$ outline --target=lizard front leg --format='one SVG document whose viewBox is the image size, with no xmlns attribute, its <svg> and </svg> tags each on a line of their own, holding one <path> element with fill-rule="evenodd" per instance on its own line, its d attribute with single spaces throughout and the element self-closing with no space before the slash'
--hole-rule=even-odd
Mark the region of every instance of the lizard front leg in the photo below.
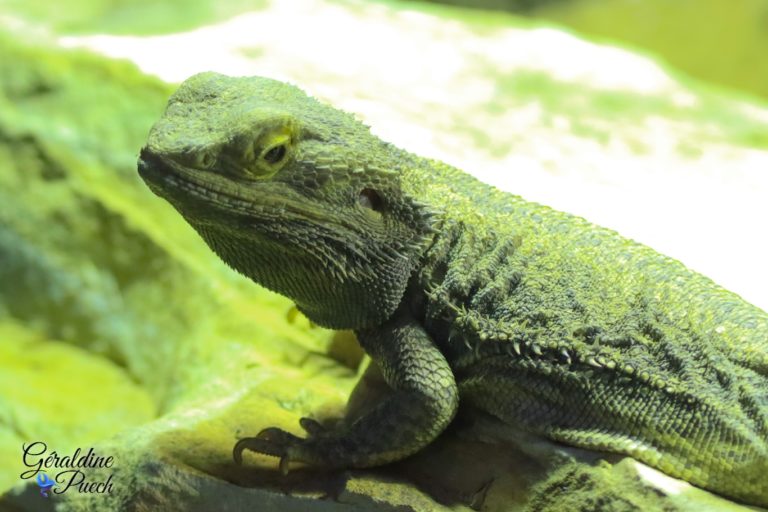
<svg viewBox="0 0 768 512">
<path fill-rule="evenodd" d="M 300 423 L 309 435 L 303 439 L 276 428 L 265 429 L 255 436 L 238 440 L 233 452 L 235 462 L 240 463 L 245 449 L 280 457 L 280 470 L 287 473 L 289 461 L 297 461 L 328 468 L 351 467 L 370 467 L 401 459 L 420 450 L 440 434 L 453 418 L 458 407 L 458 390 L 453 374 L 445 358 L 422 327 L 407 313 L 397 312 L 389 321 L 379 327 L 357 331 L 358 339 L 365 350 L 380 367 L 385 381 L 394 390 L 383 401 L 353 422 L 337 430 L 325 430 L 314 421 L 304 418 Z"/>
</svg>

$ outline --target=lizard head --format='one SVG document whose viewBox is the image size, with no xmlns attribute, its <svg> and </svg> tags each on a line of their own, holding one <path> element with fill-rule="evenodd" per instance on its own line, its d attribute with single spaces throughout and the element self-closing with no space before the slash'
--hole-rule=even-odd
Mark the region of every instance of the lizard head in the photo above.
<svg viewBox="0 0 768 512">
<path fill-rule="evenodd" d="M 188 78 L 171 97 L 163 117 L 152 127 L 138 162 L 139 172 L 152 191 L 170 202 L 227 264 L 260 284 L 294 300 L 301 311 L 318 324 L 333 328 L 361 328 L 376 325 L 390 316 L 403 298 L 409 277 L 432 236 L 432 215 L 428 209 L 402 192 L 399 172 L 416 158 L 371 135 L 368 128 L 350 115 L 318 102 L 295 87 L 270 79 L 254 77 L 233 78 L 213 73 L 204 73 Z"/>
</svg>

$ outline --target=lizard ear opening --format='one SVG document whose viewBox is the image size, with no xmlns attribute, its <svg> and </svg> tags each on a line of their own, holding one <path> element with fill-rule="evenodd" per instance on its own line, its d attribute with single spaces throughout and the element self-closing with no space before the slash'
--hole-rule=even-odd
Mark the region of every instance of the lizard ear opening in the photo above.
<svg viewBox="0 0 768 512">
<path fill-rule="evenodd" d="M 372 189 L 365 188 L 361 191 L 359 195 L 358 200 L 359 204 L 365 208 L 367 208 L 377 212 L 380 212 L 383 208 L 383 201 L 381 197 L 378 192 Z"/>
</svg>

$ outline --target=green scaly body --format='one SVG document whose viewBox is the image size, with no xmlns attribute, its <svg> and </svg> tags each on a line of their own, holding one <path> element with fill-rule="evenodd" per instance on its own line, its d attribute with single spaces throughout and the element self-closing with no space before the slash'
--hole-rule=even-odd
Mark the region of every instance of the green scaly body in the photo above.
<svg viewBox="0 0 768 512">
<path fill-rule="evenodd" d="M 452 420 L 460 403 L 471 404 L 517 426 L 570 445 L 625 454 L 691 483 L 751 504 L 768 505 L 768 315 L 676 261 L 587 221 L 501 192 L 445 164 L 417 157 L 379 140 L 351 116 L 313 100 L 295 87 L 263 78 L 231 78 L 207 72 L 188 79 L 171 99 L 165 115 L 153 128 L 139 162 L 140 173 L 154 191 L 171 202 L 222 259 L 253 280 L 293 299 L 308 317 L 322 326 L 355 330 L 362 345 L 379 367 L 394 393 L 352 424 L 330 432 L 308 418 L 301 421 L 309 435 L 305 440 L 271 427 L 235 446 L 236 461 L 246 448 L 280 457 L 283 470 L 293 460 L 326 467 L 362 467 L 383 464 L 415 453 L 433 440 Z"/>
</svg>

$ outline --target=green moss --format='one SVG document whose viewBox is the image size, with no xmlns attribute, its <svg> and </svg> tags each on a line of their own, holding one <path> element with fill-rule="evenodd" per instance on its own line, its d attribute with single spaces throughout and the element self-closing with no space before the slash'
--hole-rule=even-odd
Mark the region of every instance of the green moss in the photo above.
<svg viewBox="0 0 768 512">
<path fill-rule="evenodd" d="M 4 128 L 3 139 L 20 138 L 27 144 L 25 154 L 38 158 L 44 166 L 56 162 L 59 174 L 76 159 L 85 159 L 85 164 L 104 164 L 139 183 L 134 177 L 136 148 L 140 147 L 147 132 L 147 123 L 162 112 L 172 88 L 160 81 L 139 73 L 135 66 L 127 62 L 105 59 L 83 51 L 50 50 L 50 41 L 18 43 L 19 35 L 0 32 L 0 118 Z M 28 145 L 42 146 L 36 149 Z"/>
<path fill-rule="evenodd" d="M 526 512 L 589 512 L 597 510 L 609 512 L 639 512 L 649 510 L 672 512 L 682 510 L 666 500 L 657 492 L 640 482 L 635 471 L 629 463 L 613 466 L 601 461 L 593 467 L 582 463 L 570 463 L 561 466 L 546 479 L 533 486 L 530 500 L 526 507 Z"/>
<path fill-rule="evenodd" d="M 0 324 L 0 413 L 0 467 L 9 468 L 0 472 L 0 490 L 18 483 L 18 474 L 10 469 L 21 467 L 21 445 L 36 440 L 42 440 L 60 450 L 80 445 L 86 446 L 126 429 L 145 423 L 154 417 L 156 408 L 148 393 L 131 381 L 124 371 L 105 360 L 70 345 L 47 340 L 15 323 L 6 321 Z"/>
<path fill-rule="evenodd" d="M 559 466 L 548 477 L 533 485 L 525 512 L 591 512 L 597 510 L 609 512 L 642 512 L 647 511 L 672 512 L 694 510 L 740 511 L 743 507 L 719 497 L 661 475 L 659 481 L 653 483 L 639 473 L 637 463 L 628 457 L 615 464 L 599 461 L 593 464 L 573 461 Z M 648 474 L 657 474 L 654 470 L 647 469 Z"/>
</svg>

